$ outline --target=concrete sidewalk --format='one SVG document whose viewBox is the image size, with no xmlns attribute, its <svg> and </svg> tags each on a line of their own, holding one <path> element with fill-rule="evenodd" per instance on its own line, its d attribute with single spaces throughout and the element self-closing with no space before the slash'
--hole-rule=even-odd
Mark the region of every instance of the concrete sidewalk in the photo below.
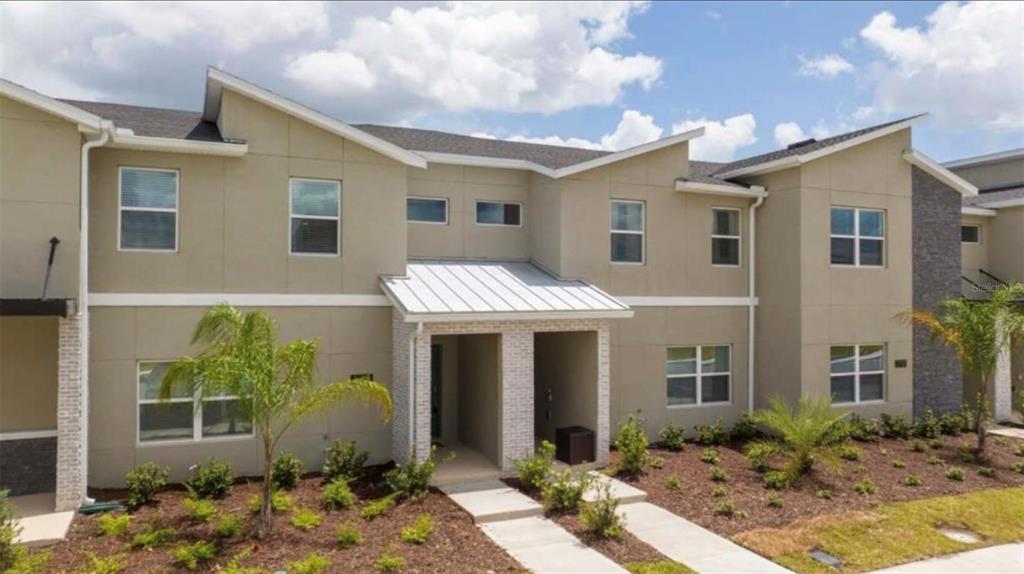
<svg viewBox="0 0 1024 574">
<path fill-rule="evenodd" d="M 1014 543 L 968 551 L 906 564 L 875 571 L 867 574 L 1008 574 L 1024 572 L 1024 543 Z"/>
</svg>

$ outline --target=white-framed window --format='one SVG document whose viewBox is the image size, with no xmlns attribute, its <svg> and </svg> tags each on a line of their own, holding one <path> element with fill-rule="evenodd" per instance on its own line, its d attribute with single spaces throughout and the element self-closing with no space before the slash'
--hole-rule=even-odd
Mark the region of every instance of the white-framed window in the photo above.
<svg viewBox="0 0 1024 574">
<path fill-rule="evenodd" d="M 499 201 L 477 200 L 475 203 L 475 221 L 477 225 L 496 226 L 510 226 L 517 227 L 522 225 L 522 203 L 516 202 L 505 202 Z"/>
<path fill-rule="evenodd" d="M 341 181 L 297 178 L 291 178 L 290 183 L 290 215 L 289 250 L 290 254 L 335 256 L 340 254 Z"/>
<path fill-rule="evenodd" d="M 741 251 L 741 210 L 734 208 L 712 208 L 712 265 L 719 266 L 738 267 L 740 263 Z"/>
<path fill-rule="evenodd" d="M 731 397 L 731 348 L 727 345 L 696 345 L 698 346 L 667 347 L 666 368 L 668 406 L 693 406 L 730 403 Z"/>
<path fill-rule="evenodd" d="M 612 200 L 610 204 L 610 259 L 612 263 L 643 264 L 645 259 L 644 235 L 645 231 L 645 203 L 641 201 L 619 200 Z"/>
<path fill-rule="evenodd" d="M 133 167 L 119 167 L 118 249 L 124 251 L 144 251 L 177 252 L 178 233 L 179 174 L 177 170 Z"/>
<path fill-rule="evenodd" d="M 160 402 L 158 393 L 161 381 L 171 361 L 141 361 L 137 363 L 138 394 L 138 443 L 156 443 L 174 441 L 198 441 L 206 439 L 250 437 L 254 436 L 254 428 L 251 420 L 245 416 L 237 397 L 228 395 L 209 397 L 200 401 L 199 397 L 192 394 L 185 388 L 172 389 L 170 402 Z"/>
<path fill-rule="evenodd" d="M 448 217 L 448 198 L 413 197 L 407 197 L 407 222 L 447 225 L 449 221 Z"/>
<path fill-rule="evenodd" d="M 839 345 L 830 347 L 830 391 L 833 404 L 850 404 L 885 401 L 885 346 L 881 344 L 866 344 L 864 345 Z"/>
<path fill-rule="evenodd" d="M 969 244 L 981 244 L 981 225 L 961 225 L 961 242 Z"/>
<path fill-rule="evenodd" d="M 885 212 L 882 210 L 832 206 L 831 211 L 831 262 L 833 266 L 884 267 L 885 237 Z"/>
</svg>

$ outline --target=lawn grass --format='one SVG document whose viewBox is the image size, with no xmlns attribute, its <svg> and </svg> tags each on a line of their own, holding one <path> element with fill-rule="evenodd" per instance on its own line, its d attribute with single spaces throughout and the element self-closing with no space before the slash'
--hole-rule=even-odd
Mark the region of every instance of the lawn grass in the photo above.
<svg viewBox="0 0 1024 574">
<path fill-rule="evenodd" d="M 678 562 L 666 561 L 660 562 L 634 562 L 624 564 L 624 567 L 632 574 L 696 574 L 695 571 Z"/>
<path fill-rule="evenodd" d="M 1024 487 L 978 491 L 960 495 L 880 505 L 872 511 L 851 512 L 801 521 L 785 527 L 754 530 L 736 536 L 737 541 L 800 574 L 823 574 L 836 571 L 817 562 L 806 555 L 809 550 L 820 549 L 841 559 L 844 563 L 837 571 L 845 573 L 861 572 L 985 546 L 1007 543 L 1024 539 Z M 948 539 L 936 529 L 941 526 L 963 528 L 981 535 L 982 541 L 975 544 L 965 544 Z"/>
</svg>

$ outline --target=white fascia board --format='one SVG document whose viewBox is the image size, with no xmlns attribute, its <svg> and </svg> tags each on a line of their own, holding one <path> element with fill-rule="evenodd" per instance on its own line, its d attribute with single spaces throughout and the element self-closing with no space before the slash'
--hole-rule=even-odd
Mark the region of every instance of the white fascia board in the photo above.
<svg viewBox="0 0 1024 574">
<path fill-rule="evenodd" d="M 979 207 L 991 209 L 998 209 L 1002 208 L 1019 207 L 1024 206 L 1024 198 L 1015 198 L 1011 199 L 987 202 L 978 206 Z"/>
<path fill-rule="evenodd" d="M 747 175 L 757 175 L 770 173 L 801 165 L 840 151 L 898 132 L 924 120 L 928 115 L 923 114 L 892 125 L 806 154 L 789 156 L 768 162 L 745 167 L 718 174 L 714 176 L 726 179 Z"/>
<path fill-rule="evenodd" d="M 903 159 L 929 174 L 957 191 L 963 196 L 974 196 L 978 195 L 978 188 L 917 150 L 911 150 L 903 153 Z"/>
<path fill-rule="evenodd" d="M 681 192 L 686 192 L 727 196 L 744 197 L 751 198 L 766 197 L 767 195 L 763 187 L 757 186 L 753 186 L 750 188 L 739 186 L 721 185 L 681 180 L 675 181 L 675 190 Z"/>
<path fill-rule="evenodd" d="M 704 297 L 694 296 L 621 296 L 616 298 L 631 307 L 746 307 L 759 304 L 758 298 L 740 297 L 718 297 L 708 296 Z"/>
<path fill-rule="evenodd" d="M 644 154 L 678 144 L 704 135 L 705 127 L 699 128 L 636 146 L 590 160 L 555 170 L 555 179 L 572 175 Z"/>
<path fill-rule="evenodd" d="M 203 307 L 225 302 L 231 305 L 243 307 L 390 307 L 391 303 L 384 295 L 366 294 L 296 294 L 224 293 L 89 293 L 89 307 Z"/>
<path fill-rule="evenodd" d="M 248 151 L 248 145 L 244 143 L 237 143 L 187 140 L 134 135 L 116 131 L 113 138 L 113 143 L 108 146 L 114 148 L 147 150 L 176 153 L 238 157 L 244 156 Z"/>
<path fill-rule="evenodd" d="M 512 169 L 532 171 L 552 178 L 556 177 L 556 170 L 526 160 L 444 153 L 438 152 L 416 151 L 417 154 L 423 157 L 430 163 L 465 166 Z"/>
<path fill-rule="evenodd" d="M 526 312 L 478 312 L 456 313 L 406 313 L 403 315 L 405 323 L 467 322 L 533 320 L 566 320 L 589 319 L 619 319 L 630 318 L 634 317 L 634 311 L 630 309 L 624 310 L 608 310 L 541 312 L 532 311 Z"/>
<path fill-rule="evenodd" d="M 36 108 L 76 124 L 87 131 L 98 132 L 102 127 L 102 118 L 72 105 L 55 99 L 2 78 L 0 78 L 0 94 L 26 105 Z"/>
<path fill-rule="evenodd" d="M 1016 149 L 982 155 L 946 162 L 941 165 L 948 169 L 981 165 L 1015 159 L 1024 157 L 1024 148 L 1018 148 Z"/>
<path fill-rule="evenodd" d="M 219 91 L 226 87 L 269 106 L 360 144 L 411 167 L 426 168 L 428 163 L 423 157 L 336 119 L 215 68 L 209 67 L 207 75 L 207 87 L 206 104 L 203 117 L 208 121 L 214 121 L 219 113 L 221 95 Z"/>
<path fill-rule="evenodd" d="M 980 207 L 966 206 L 961 209 L 962 215 L 968 215 L 984 217 L 994 217 L 998 214 L 997 210 Z"/>
</svg>

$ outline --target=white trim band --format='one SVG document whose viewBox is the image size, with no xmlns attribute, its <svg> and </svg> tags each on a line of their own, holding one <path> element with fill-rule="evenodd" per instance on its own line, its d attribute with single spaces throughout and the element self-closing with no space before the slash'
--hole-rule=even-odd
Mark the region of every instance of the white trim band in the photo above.
<svg viewBox="0 0 1024 574">
<path fill-rule="evenodd" d="M 56 438 L 58 435 L 58 431 L 55 429 L 51 430 L 23 431 L 8 432 L 6 433 L 0 433 L 0 442 L 6 441 L 25 440 L 45 438 Z"/>
<path fill-rule="evenodd" d="M 683 180 L 676 180 L 675 185 L 675 190 L 679 192 L 686 192 L 750 198 L 758 198 L 767 196 L 765 189 L 760 186 L 752 186 L 749 188 L 735 185 L 706 183 Z"/>
<path fill-rule="evenodd" d="M 402 316 L 405 323 L 469 322 L 509 321 L 526 320 L 567 320 L 590 319 L 625 319 L 632 318 L 635 313 L 631 310 L 575 310 L 571 311 L 563 311 L 537 312 L 533 311 L 523 312 L 512 311 L 504 312 L 476 312 L 454 313 L 407 313 Z"/>
<path fill-rule="evenodd" d="M 972 184 L 917 150 L 908 150 L 903 155 L 903 159 L 934 177 L 946 185 L 954 189 L 964 196 L 974 196 L 978 195 L 978 188 Z"/>
<path fill-rule="evenodd" d="M 742 297 L 704 297 L 672 296 L 618 296 L 617 299 L 631 307 L 708 307 L 749 306 L 758 304 L 758 298 Z"/>
<path fill-rule="evenodd" d="M 999 213 L 994 209 L 979 207 L 966 206 L 961 208 L 962 215 L 969 215 L 985 217 L 994 217 Z"/>
<path fill-rule="evenodd" d="M 92 307 L 202 307 L 224 302 L 235 306 L 246 307 L 392 307 L 385 295 L 365 294 L 270 294 L 248 293 L 90 293 L 88 304 Z"/>
</svg>

